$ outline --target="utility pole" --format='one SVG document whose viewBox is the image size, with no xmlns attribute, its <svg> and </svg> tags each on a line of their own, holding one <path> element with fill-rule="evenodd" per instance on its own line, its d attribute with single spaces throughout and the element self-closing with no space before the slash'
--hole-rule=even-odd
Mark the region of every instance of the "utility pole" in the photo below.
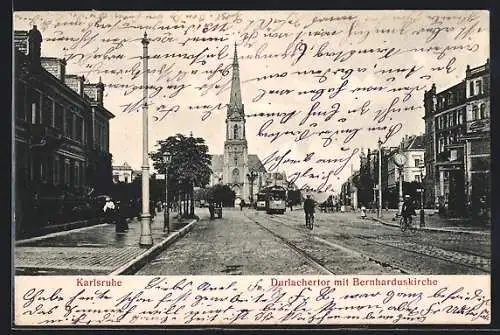
<svg viewBox="0 0 500 335">
<path fill-rule="evenodd" d="M 148 145 L 148 69 L 148 47 L 149 41 L 145 32 L 142 40 L 143 50 L 143 107 L 142 105 L 143 113 L 143 161 L 141 169 L 142 171 L 142 212 L 140 217 L 141 221 L 141 232 L 139 244 L 142 246 L 149 246 L 153 244 L 153 241 L 151 231 L 151 216 L 149 210 L 149 168 Z"/>
<path fill-rule="evenodd" d="M 380 218 L 382 215 L 382 182 L 381 178 L 382 174 L 382 161 L 381 163 L 382 156 L 381 152 L 382 148 L 382 142 L 380 138 L 379 137 L 378 144 L 378 190 L 379 194 L 378 211 L 378 217 Z"/>
</svg>

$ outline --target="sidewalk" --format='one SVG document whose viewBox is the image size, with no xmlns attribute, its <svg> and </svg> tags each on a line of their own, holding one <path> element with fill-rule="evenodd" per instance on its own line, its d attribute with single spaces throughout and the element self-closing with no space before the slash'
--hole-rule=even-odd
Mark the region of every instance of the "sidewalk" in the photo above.
<svg viewBox="0 0 500 335">
<path fill-rule="evenodd" d="M 136 218 L 129 222 L 129 230 L 123 233 L 116 233 L 114 224 L 104 224 L 76 229 L 18 241 L 16 242 L 14 263 L 16 267 L 16 275 L 108 275 L 132 274 L 154 256 L 176 240 L 191 230 L 196 220 L 178 222 L 171 213 L 170 222 L 171 230 L 170 234 L 163 233 L 163 213 L 161 212 L 156 215 L 151 225 L 153 243 L 152 247 L 140 247 L 139 242 L 141 230 L 140 222 Z"/>
<path fill-rule="evenodd" d="M 450 219 L 442 218 L 437 214 L 430 215 L 426 214 L 425 217 L 425 227 L 420 229 L 420 216 L 417 210 L 417 215 L 413 217 L 413 224 L 419 229 L 427 231 L 444 232 L 466 233 L 470 234 L 487 235 L 491 235 L 491 227 L 483 224 L 476 224 L 469 219 L 448 218 Z M 368 216 L 373 220 L 389 226 L 399 227 L 399 218 L 393 219 L 395 217 L 396 211 L 382 211 L 382 217 L 378 218 L 376 214 L 372 213 L 368 213 Z"/>
</svg>

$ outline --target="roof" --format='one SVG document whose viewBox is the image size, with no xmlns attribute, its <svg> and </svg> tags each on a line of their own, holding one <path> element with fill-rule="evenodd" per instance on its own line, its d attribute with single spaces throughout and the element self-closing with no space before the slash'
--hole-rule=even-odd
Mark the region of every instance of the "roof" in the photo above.
<svg viewBox="0 0 500 335">
<path fill-rule="evenodd" d="M 407 142 L 405 149 L 403 147 L 404 151 L 411 150 L 425 150 L 425 148 L 424 135 L 417 135 L 419 136 L 413 136 L 413 139 Z"/>
<path fill-rule="evenodd" d="M 264 166 L 257 155 L 252 154 L 248 154 L 248 168 L 249 170 L 253 170 L 257 172 L 267 172 Z M 213 172 L 219 171 L 223 171 L 223 167 L 224 155 L 220 154 L 218 155 L 212 155 L 211 158 L 211 168 Z"/>
</svg>

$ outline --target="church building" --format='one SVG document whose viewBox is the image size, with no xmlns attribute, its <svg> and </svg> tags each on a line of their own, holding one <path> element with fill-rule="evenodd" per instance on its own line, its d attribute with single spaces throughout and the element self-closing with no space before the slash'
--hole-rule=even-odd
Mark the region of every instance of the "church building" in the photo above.
<svg viewBox="0 0 500 335">
<path fill-rule="evenodd" d="M 232 67 L 232 78 L 229 104 L 227 107 L 225 139 L 223 155 L 212 155 L 212 169 L 213 173 L 211 177 L 210 185 L 221 184 L 229 185 L 236 195 L 236 199 L 241 199 L 248 203 L 253 199 L 256 200 L 256 195 L 265 183 L 266 170 L 262 163 L 257 155 L 248 154 L 248 147 L 245 128 L 245 119 L 244 106 L 242 102 L 240 83 L 239 68 L 236 45 L 235 46 L 234 57 Z"/>
</svg>

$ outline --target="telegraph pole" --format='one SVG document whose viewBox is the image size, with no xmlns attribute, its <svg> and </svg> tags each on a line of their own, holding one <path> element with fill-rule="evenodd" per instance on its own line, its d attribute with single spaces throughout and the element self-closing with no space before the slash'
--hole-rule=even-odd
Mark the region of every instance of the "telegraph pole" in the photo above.
<svg viewBox="0 0 500 335">
<path fill-rule="evenodd" d="M 143 50 L 143 113 L 143 161 L 141 169 L 142 171 L 142 212 L 140 217 L 141 221 L 141 232 L 139 244 L 143 246 L 149 246 L 153 244 L 153 241 L 151 231 L 151 216 L 149 210 L 149 168 L 148 145 L 148 69 L 148 47 L 149 41 L 145 32 L 142 40 Z"/>
<path fill-rule="evenodd" d="M 382 215 L 382 182 L 381 178 L 382 172 L 381 174 L 382 168 L 382 161 L 381 163 L 382 156 L 381 152 L 382 146 L 382 142 L 380 138 L 379 137 L 378 144 L 378 190 L 379 194 L 378 213 L 378 214 L 379 219 Z"/>
</svg>

